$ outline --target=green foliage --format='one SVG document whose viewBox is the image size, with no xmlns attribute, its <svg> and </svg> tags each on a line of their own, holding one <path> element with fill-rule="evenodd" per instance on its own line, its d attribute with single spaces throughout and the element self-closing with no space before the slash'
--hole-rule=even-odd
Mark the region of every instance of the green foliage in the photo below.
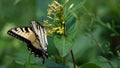
<svg viewBox="0 0 120 68">
<path fill-rule="evenodd" d="M 79 68 L 101 68 L 101 67 L 93 63 L 87 63 L 83 65 Z"/>
<path fill-rule="evenodd" d="M 42 64 L 42 59 L 40 58 L 34 57 L 33 55 L 29 54 L 26 44 L 22 42 L 7 35 L 7 32 L 10 28 L 15 27 L 30 25 L 30 21 L 33 20 L 37 20 L 41 22 L 39 23 L 43 23 L 43 20 L 40 19 L 44 17 L 47 18 L 47 11 L 48 5 L 52 1 L 48 0 L 44 0 L 46 1 L 40 0 L 0 0 L 0 28 L 0 34 L 1 32 L 0 39 L 0 68 L 73 68 L 73 64 L 72 59 L 70 53 L 71 49 L 73 51 L 76 63 L 76 67 L 83 68 L 120 68 L 120 20 L 119 22 L 120 16 L 120 8 L 119 6 L 120 0 L 99 0 L 101 1 L 93 0 L 70 0 L 67 4 L 63 1 L 64 7 L 65 5 L 64 10 L 69 10 L 67 9 L 73 2 L 74 6 L 70 11 L 65 11 L 66 29 L 66 36 L 56 35 L 48 37 L 48 43 L 49 41 L 48 50 L 49 58 L 45 60 L 45 64 Z"/>
<path fill-rule="evenodd" d="M 54 37 L 54 41 L 55 45 L 58 50 L 60 54 L 60 56 L 64 57 L 69 53 L 72 48 L 74 43 L 71 38 L 68 38 L 67 36 L 67 38 L 63 36 L 61 37 Z"/>
<path fill-rule="evenodd" d="M 77 25 L 77 23 L 72 23 L 71 27 L 67 29 L 66 34 L 66 36 L 55 36 L 54 39 L 54 43 L 59 52 L 61 57 L 64 57 L 69 54 L 69 53 L 75 44 L 75 40 L 76 40 L 79 33 L 79 30 L 77 29 L 79 29 Z"/>
</svg>

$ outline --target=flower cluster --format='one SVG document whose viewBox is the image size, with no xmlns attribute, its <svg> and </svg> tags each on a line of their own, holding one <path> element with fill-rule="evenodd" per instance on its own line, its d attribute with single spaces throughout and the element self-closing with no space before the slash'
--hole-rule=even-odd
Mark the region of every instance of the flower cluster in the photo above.
<svg viewBox="0 0 120 68">
<path fill-rule="evenodd" d="M 52 4 L 49 5 L 48 14 L 49 15 L 50 15 L 57 12 L 61 12 L 62 8 L 62 5 L 56 1 L 53 1 Z"/>
<path fill-rule="evenodd" d="M 44 22 L 44 26 L 48 27 L 47 28 L 47 33 L 50 34 L 57 33 L 58 34 L 62 34 L 60 35 L 64 34 L 64 27 L 65 29 L 64 24 L 65 20 L 64 22 L 64 17 L 63 6 L 61 4 L 54 0 L 49 6 L 48 13 L 47 12 L 48 16 L 47 17 L 52 21 L 45 20 Z"/>
<path fill-rule="evenodd" d="M 54 34 L 65 35 L 66 34 L 65 31 L 66 33 L 65 26 L 65 22 L 67 22 L 68 18 L 71 17 L 70 14 L 70 10 L 73 8 L 74 4 L 72 4 L 68 7 L 66 7 L 66 5 L 69 1 L 70 0 L 65 0 L 64 4 L 62 4 L 54 0 L 53 0 L 51 4 L 49 6 L 47 16 L 48 18 L 49 19 L 44 21 L 44 26 L 46 26 L 48 36 L 50 34 Z"/>
</svg>

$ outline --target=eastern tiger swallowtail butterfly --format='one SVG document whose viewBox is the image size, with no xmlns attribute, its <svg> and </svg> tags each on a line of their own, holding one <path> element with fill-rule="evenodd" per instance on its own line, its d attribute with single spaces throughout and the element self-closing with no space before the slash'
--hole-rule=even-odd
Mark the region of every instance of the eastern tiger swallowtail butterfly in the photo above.
<svg viewBox="0 0 120 68">
<path fill-rule="evenodd" d="M 43 58 L 43 64 L 45 60 L 45 58 L 48 58 L 47 47 L 48 44 L 46 35 L 46 31 L 44 27 L 45 26 L 43 26 L 35 21 L 33 21 L 31 22 L 32 26 L 26 27 L 19 27 L 11 28 L 10 31 L 9 29 L 7 33 L 12 36 L 18 39 L 19 39 L 24 42 L 28 44 L 27 45 L 28 48 L 35 56 Z"/>
</svg>

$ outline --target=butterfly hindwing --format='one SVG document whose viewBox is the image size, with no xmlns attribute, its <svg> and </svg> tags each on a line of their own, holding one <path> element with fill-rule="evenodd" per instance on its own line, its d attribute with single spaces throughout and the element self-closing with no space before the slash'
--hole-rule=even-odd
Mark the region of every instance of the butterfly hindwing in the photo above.
<svg viewBox="0 0 120 68">
<path fill-rule="evenodd" d="M 40 24 L 35 21 L 32 21 L 32 26 L 33 30 L 38 38 L 41 45 L 44 50 L 45 50 L 48 48 L 46 47 L 48 44 L 46 37 L 46 31 L 44 27 Z"/>
<path fill-rule="evenodd" d="M 47 46 L 48 44 L 46 35 L 46 31 L 44 27 L 40 24 L 35 21 L 30 22 L 32 23 L 32 28 L 38 40 L 40 45 L 41 45 L 42 50 L 45 56 L 47 57 Z"/>
</svg>

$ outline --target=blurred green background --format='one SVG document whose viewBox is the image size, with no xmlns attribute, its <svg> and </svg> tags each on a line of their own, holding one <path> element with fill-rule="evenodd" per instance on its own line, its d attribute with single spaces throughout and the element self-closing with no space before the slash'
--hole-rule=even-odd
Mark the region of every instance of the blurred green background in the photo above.
<svg viewBox="0 0 120 68">
<path fill-rule="evenodd" d="M 115 68 L 120 68 L 120 52 L 119 54 L 120 46 L 120 0 L 74 0 L 70 0 L 70 4 L 74 3 L 75 6 L 79 5 L 74 11 L 75 16 L 75 20 L 76 21 L 72 20 L 73 23 L 78 23 L 78 24 L 77 28 L 80 29 L 76 31 L 78 31 L 77 38 L 73 41 L 75 41 L 75 43 L 72 49 L 76 60 L 76 63 L 77 67 L 86 68 L 113 68 L 110 66 L 112 65 Z M 0 68 L 22 68 L 20 67 L 29 68 L 47 68 L 73 68 L 72 60 L 70 54 L 66 56 L 66 64 L 61 63 L 61 60 L 58 60 L 62 57 L 59 57 L 57 53 L 58 53 L 55 47 L 51 42 L 52 38 L 48 38 L 49 44 L 48 49 L 49 59 L 47 60 L 45 65 L 42 64 L 42 59 L 36 58 L 32 55 L 30 57 L 30 53 L 27 49 L 27 48 L 26 44 L 14 38 L 7 35 L 7 32 L 10 28 L 15 27 L 25 26 L 29 26 L 31 20 L 36 20 L 40 22 L 40 23 L 44 23 L 42 21 L 47 18 L 47 12 L 48 6 L 52 0 L 4 0 L 0 0 L 0 48 Z M 102 48 L 105 52 L 105 57 L 102 53 L 98 46 L 99 44 L 103 47 Z M 111 65 L 108 62 L 106 61 L 110 59 Z M 29 58 L 33 57 L 32 58 L 32 59 Z M 56 61 L 57 58 L 57 63 Z M 31 63 L 32 65 L 29 64 Z"/>
</svg>

